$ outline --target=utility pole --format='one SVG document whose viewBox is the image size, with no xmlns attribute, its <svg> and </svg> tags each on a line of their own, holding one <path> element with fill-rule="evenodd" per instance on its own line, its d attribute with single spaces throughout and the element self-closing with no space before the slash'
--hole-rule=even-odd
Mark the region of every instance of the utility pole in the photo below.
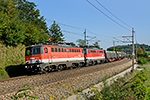
<svg viewBox="0 0 150 100">
<path fill-rule="evenodd" d="M 85 35 L 84 42 L 84 46 L 86 46 L 86 30 L 85 28 L 84 37 Z"/>
<path fill-rule="evenodd" d="M 135 57 L 134 50 L 134 28 L 132 28 L 132 44 L 133 48 L 132 57 L 133 55 L 132 62 L 132 70 L 134 70 L 134 55 Z"/>
<path fill-rule="evenodd" d="M 113 40 L 113 51 L 115 51 L 115 40 Z M 114 38 L 114 37 L 113 36 L 113 38 Z"/>
<path fill-rule="evenodd" d="M 121 41 L 121 40 L 117 39 L 118 40 L 124 43 L 132 43 L 132 48 L 133 48 L 133 51 L 132 51 L 132 57 L 133 57 L 132 59 L 132 72 L 134 70 L 134 57 L 135 57 L 135 54 L 134 54 L 134 33 L 135 31 L 134 31 L 134 28 L 132 28 L 132 36 L 122 36 L 123 41 Z M 132 37 L 132 40 L 129 39 Z M 116 38 L 115 39 L 116 39 Z"/>
<path fill-rule="evenodd" d="M 137 40 L 136 42 L 136 60 L 137 58 Z"/>
</svg>

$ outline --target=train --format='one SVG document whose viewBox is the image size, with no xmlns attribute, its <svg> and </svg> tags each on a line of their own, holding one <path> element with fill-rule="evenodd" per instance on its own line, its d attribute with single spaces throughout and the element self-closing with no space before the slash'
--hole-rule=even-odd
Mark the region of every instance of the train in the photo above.
<svg viewBox="0 0 150 100">
<path fill-rule="evenodd" d="M 54 44 L 45 42 L 41 42 L 43 43 L 40 43 L 26 47 L 25 54 L 25 69 L 29 72 L 50 72 L 55 70 L 59 71 L 70 68 L 70 69 L 78 67 L 87 66 L 98 64 L 101 64 L 106 62 L 110 62 L 118 60 L 125 58 L 125 53 L 123 52 L 111 51 L 107 51 L 100 49 L 96 48 L 92 48 L 84 47 L 83 48 L 70 45 L 66 44 Z"/>
</svg>

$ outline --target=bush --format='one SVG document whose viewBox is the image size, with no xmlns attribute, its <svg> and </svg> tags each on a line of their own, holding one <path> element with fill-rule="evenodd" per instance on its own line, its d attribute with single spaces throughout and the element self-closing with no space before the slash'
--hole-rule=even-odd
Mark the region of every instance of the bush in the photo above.
<svg viewBox="0 0 150 100">
<path fill-rule="evenodd" d="M 20 90 L 19 90 L 14 94 L 11 96 L 9 97 L 14 100 L 18 100 L 20 98 L 28 98 L 37 99 L 37 97 L 33 95 L 25 93 L 27 92 L 25 91 L 36 90 L 33 88 L 27 87 L 25 87 L 30 85 L 26 84 L 20 87 Z"/>
<path fill-rule="evenodd" d="M 8 78 L 9 77 L 7 73 L 4 68 L 0 67 L 0 79 Z"/>
<path fill-rule="evenodd" d="M 133 75 L 131 79 L 127 80 L 124 79 L 126 78 L 121 78 L 117 80 L 119 81 L 115 81 L 113 85 L 109 86 L 106 85 L 102 90 L 103 91 L 96 91 L 97 94 L 91 97 L 90 100 L 130 100 L 128 99 L 133 100 L 150 100 L 150 87 L 146 85 L 144 85 L 144 82 L 147 80 L 147 76 L 145 74 L 145 70 L 143 70 L 139 72 L 135 75 Z"/>
<path fill-rule="evenodd" d="M 147 63 L 147 60 L 143 57 L 139 57 L 137 60 L 138 64 L 143 64 Z"/>
</svg>

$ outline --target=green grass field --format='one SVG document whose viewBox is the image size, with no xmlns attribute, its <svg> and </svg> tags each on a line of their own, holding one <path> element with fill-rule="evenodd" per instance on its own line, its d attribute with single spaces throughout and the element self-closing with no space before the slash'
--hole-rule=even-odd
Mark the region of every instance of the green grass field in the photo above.
<svg viewBox="0 0 150 100">
<path fill-rule="evenodd" d="M 146 51 L 147 54 L 150 54 L 150 51 Z"/>
</svg>

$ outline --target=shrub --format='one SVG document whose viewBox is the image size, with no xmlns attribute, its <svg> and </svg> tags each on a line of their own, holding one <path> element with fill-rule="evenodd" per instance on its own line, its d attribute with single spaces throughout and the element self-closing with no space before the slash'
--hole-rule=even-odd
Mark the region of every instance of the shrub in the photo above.
<svg viewBox="0 0 150 100">
<path fill-rule="evenodd" d="M 109 86 L 105 85 L 105 86 L 102 91 L 98 91 L 94 92 L 97 93 L 97 94 L 91 97 L 90 100 L 129 100 L 127 99 L 136 100 L 150 100 L 150 87 L 146 85 L 144 85 L 144 83 L 147 79 L 147 77 L 144 70 L 143 70 L 139 72 L 135 75 L 133 75 L 132 74 L 132 78 L 126 81 L 127 80 L 123 80 L 126 78 L 122 78 L 117 81 L 115 81 L 113 85 Z M 131 76 L 127 76 L 130 77 L 131 77 Z"/>
<path fill-rule="evenodd" d="M 9 77 L 7 73 L 3 67 L 0 67 L 0 79 L 8 78 Z"/>
<path fill-rule="evenodd" d="M 26 84 L 22 86 L 20 87 L 20 91 L 19 89 L 13 96 L 10 96 L 11 99 L 16 100 L 20 98 L 24 98 L 22 97 L 35 99 L 38 97 L 28 94 L 24 93 L 28 90 L 34 90 L 34 88 L 25 87 L 30 85 Z"/>
<path fill-rule="evenodd" d="M 137 60 L 138 64 L 143 64 L 147 63 L 147 60 L 143 57 L 139 57 Z"/>
</svg>

